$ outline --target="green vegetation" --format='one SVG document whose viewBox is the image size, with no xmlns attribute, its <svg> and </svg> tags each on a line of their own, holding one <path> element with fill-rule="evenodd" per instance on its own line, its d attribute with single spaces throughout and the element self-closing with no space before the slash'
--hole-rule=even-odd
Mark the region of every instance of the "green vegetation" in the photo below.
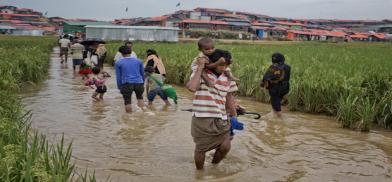
<svg viewBox="0 0 392 182">
<path fill-rule="evenodd" d="M 282 52 L 286 57 L 287 63 L 292 66 L 291 92 L 288 96 L 289 109 L 303 112 L 336 116 L 344 127 L 368 131 L 372 124 L 387 128 L 392 128 L 392 48 L 392 44 L 360 43 L 310 43 L 267 44 L 257 45 L 217 44 L 216 48 L 226 49 L 232 52 L 234 60 L 232 67 L 234 74 L 241 79 L 239 90 L 241 95 L 253 97 L 260 101 L 269 102 L 268 93 L 259 87 L 260 79 L 270 64 L 272 54 L 276 51 Z M 173 44 L 169 43 L 136 43 L 134 49 L 140 58 L 145 59 L 146 55 L 144 51 L 150 48 L 156 49 L 165 62 L 168 75 L 168 81 L 177 84 L 184 84 L 188 79 L 191 72 L 190 65 L 193 59 L 198 54 L 196 43 Z M 108 61 L 111 61 L 120 43 L 111 43 L 107 45 L 109 52 Z"/>
<path fill-rule="evenodd" d="M 235 75 L 241 79 L 239 86 L 241 95 L 253 97 L 260 101 L 268 102 L 269 98 L 267 92 L 259 87 L 260 78 L 270 64 L 271 54 L 276 51 L 280 51 L 286 55 L 287 61 L 292 67 L 292 74 L 291 91 L 287 98 L 290 109 L 309 113 L 324 114 L 335 116 L 344 127 L 368 131 L 373 124 L 386 128 L 392 128 L 392 60 L 392 44 L 377 44 L 355 43 L 351 44 L 311 43 L 291 43 L 289 44 L 238 45 L 219 44 L 215 47 L 228 50 L 233 53 L 234 61 L 232 68 Z M 0 181 L 95 181 L 94 175 L 82 174 L 76 174 L 75 167 L 71 160 L 72 153 L 70 144 L 65 144 L 63 139 L 56 146 L 49 145 L 47 139 L 30 128 L 31 113 L 24 111 L 17 94 L 24 83 L 36 83 L 46 77 L 49 64 L 48 60 L 52 48 L 55 44 L 55 38 L 7 37 L 0 37 Z M 145 50 L 152 48 L 156 49 L 162 58 L 166 66 L 170 83 L 183 84 L 189 79 L 191 62 L 198 52 L 195 43 L 180 44 L 162 43 L 135 43 L 135 52 L 144 60 L 146 56 Z M 108 62 L 112 60 L 120 43 L 108 43 Z"/>
<path fill-rule="evenodd" d="M 24 111 L 17 94 L 23 83 L 30 82 L 35 84 L 46 77 L 49 64 L 49 58 L 52 48 L 55 44 L 55 38 L 14 37 L 6 37 L 0 36 L 0 137 L 0 181 L 68 181 L 72 180 L 79 181 L 95 180 L 93 176 L 86 178 L 87 175 L 75 177 L 75 167 L 71 161 L 71 144 L 66 146 L 63 139 L 55 146 L 49 145 L 46 137 L 30 129 L 30 121 L 31 113 Z"/>
</svg>

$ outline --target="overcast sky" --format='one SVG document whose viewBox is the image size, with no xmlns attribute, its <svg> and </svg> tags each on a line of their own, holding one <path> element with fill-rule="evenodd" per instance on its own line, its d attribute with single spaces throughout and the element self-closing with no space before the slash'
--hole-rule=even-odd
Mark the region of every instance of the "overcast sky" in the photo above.
<svg viewBox="0 0 392 182">
<path fill-rule="evenodd" d="M 153 16 L 158 16 L 170 13 L 180 9 L 185 9 L 189 10 L 198 7 L 221 8 L 236 11 L 243 11 L 288 18 L 313 18 L 336 19 L 362 19 L 371 20 L 392 19 L 392 0 L 0 0 L 0 5 L 12 5 L 23 8 L 31 8 L 43 12 L 48 12 L 48 16 L 60 16 L 66 18 L 90 18 L 104 20 L 112 20 L 116 18 L 144 17 Z M 182 3 L 180 7 L 175 7 L 178 2 Z M 128 7 L 128 13 L 124 10 Z"/>
</svg>

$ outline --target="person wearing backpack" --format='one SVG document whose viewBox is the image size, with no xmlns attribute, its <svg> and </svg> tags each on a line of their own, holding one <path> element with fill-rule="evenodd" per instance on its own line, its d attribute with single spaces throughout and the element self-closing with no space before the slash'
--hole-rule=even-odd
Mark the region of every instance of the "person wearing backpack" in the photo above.
<svg viewBox="0 0 392 182">
<path fill-rule="evenodd" d="M 269 92 L 269 96 L 270 94 L 272 108 L 275 115 L 280 118 L 281 116 L 281 102 L 284 96 L 289 93 L 290 86 L 289 84 L 291 71 L 291 67 L 285 63 L 285 58 L 283 54 L 277 52 L 272 55 L 272 64 L 268 69 L 266 73 L 265 73 L 261 82 L 261 87 L 262 87 L 266 88 Z"/>
</svg>

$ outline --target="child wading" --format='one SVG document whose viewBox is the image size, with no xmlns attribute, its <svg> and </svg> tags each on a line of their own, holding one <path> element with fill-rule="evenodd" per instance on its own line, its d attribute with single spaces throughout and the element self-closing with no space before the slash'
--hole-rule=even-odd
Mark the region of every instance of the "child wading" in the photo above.
<svg viewBox="0 0 392 182">
<path fill-rule="evenodd" d="M 283 54 L 279 53 L 274 53 L 272 56 L 272 64 L 264 75 L 261 84 L 261 86 L 267 89 L 268 89 L 270 97 L 271 97 L 271 103 L 273 110 L 274 114 L 278 117 L 281 117 L 281 102 L 284 96 L 289 93 L 289 87 L 290 89 L 289 83 L 290 79 L 291 69 L 289 65 L 285 64 L 285 58 Z"/>
<path fill-rule="evenodd" d="M 143 95 L 144 91 L 144 80 L 145 82 L 144 73 L 144 67 L 142 61 L 136 58 L 131 58 L 132 49 L 126 46 L 122 46 L 119 50 L 123 58 L 119 60 L 115 63 L 116 78 L 117 82 L 117 86 L 123 96 L 125 107 L 126 112 L 132 112 L 131 100 L 133 92 L 135 92 L 137 100 L 137 104 L 142 110 L 146 109 L 144 107 Z"/>
<path fill-rule="evenodd" d="M 90 64 L 86 63 L 89 61 L 85 61 L 88 59 L 84 59 L 80 66 L 79 70 L 79 74 L 82 75 L 82 80 L 88 79 L 89 78 L 89 74 L 93 73 L 92 72 L 92 69 Z"/>
<path fill-rule="evenodd" d="M 237 121 L 233 92 L 238 90 L 236 83 L 232 79 L 231 81 L 225 73 L 232 60 L 226 60 L 219 64 L 213 69 L 204 70 L 205 66 L 210 62 L 206 59 L 200 59 L 200 56 L 195 58 L 190 81 L 188 82 L 187 87 L 190 91 L 195 92 L 195 95 L 193 101 L 193 114 L 191 128 L 191 134 L 195 143 L 195 151 L 194 156 L 195 164 L 197 169 L 204 169 L 205 153 L 215 149 L 215 153 L 211 163 L 217 164 L 224 158 L 231 148 L 230 131 L 231 125 L 228 119 L 228 113 L 232 116 L 231 120 Z M 207 38 L 199 40 L 199 49 L 206 54 L 211 55 L 214 51 L 214 46 L 212 40 Z M 201 78 L 204 71 L 205 73 L 206 79 Z M 205 80 L 207 80 L 211 83 L 207 85 Z"/>
<path fill-rule="evenodd" d="M 159 95 L 161 99 L 165 102 L 166 105 L 170 105 L 170 103 L 167 96 L 163 91 L 160 85 L 163 85 L 165 78 L 163 75 L 155 73 L 155 71 L 154 67 L 150 66 L 147 66 L 145 70 L 146 74 L 147 83 L 146 88 L 147 94 L 148 92 L 148 97 L 149 105 L 151 106 L 156 95 Z"/>
<path fill-rule="evenodd" d="M 96 101 L 103 100 L 103 97 L 106 92 L 107 92 L 107 88 L 105 84 L 107 78 L 111 76 L 106 72 L 101 71 L 99 67 L 94 67 L 92 70 L 92 71 L 95 76 L 93 79 L 93 83 L 96 87 L 96 89 L 92 96 L 92 98 Z M 100 97 L 97 97 L 98 96 Z"/>
</svg>

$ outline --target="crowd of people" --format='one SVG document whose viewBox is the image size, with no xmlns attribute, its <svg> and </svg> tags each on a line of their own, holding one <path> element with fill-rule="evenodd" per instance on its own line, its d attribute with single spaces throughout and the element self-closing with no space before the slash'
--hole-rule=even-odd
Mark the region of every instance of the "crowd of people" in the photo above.
<svg viewBox="0 0 392 182">
<path fill-rule="evenodd" d="M 116 72 L 116 79 L 118 88 L 123 96 L 126 112 L 132 112 L 131 99 L 134 91 L 137 99 L 137 104 L 141 109 L 146 110 L 146 107 L 144 107 L 143 94 L 146 91 L 149 104 L 147 105 L 152 106 L 154 100 L 157 94 L 164 101 L 166 105 L 171 105 L 168 98 L 172 98 L 175 104 L 177 104 L 177 96 L 174 88 L 165 84 L 166 73 L 164 65 L 157 52 L 152 49 L 146 50 L 147 58 L 144 64 L 137 56 L 132 49 L 134 43 L 127 41 L 124 45 L 120 47 L 115 55 L 113 62 Z M 96 101 L 103 100 L 103 96 L 107 90 L 105 83 L 107 78 L 111 77 L 107 72 L 103 71 L 103 67 L 107 52 L 105 45 L 99 42 L 87 41 L 87 45 L 83 45 L 86 41 L 75 38 L 71 41 L 68 35 L 64 35 L 59 41 L 61 64 L 67 64 L 68 56 L 72 54 L 72 62 L 74 71 L 78 70 L 79 74 L 81 75 L 85 85 L 91 88 L 97 88 L 91 97 Z"/>
<path fill-rule="evenodd" d="M 240 80 L 234 76 L 230 68 L 233 61 L 230 51 L 215 49 L 214 41 L 209 38 L 203 38 L 198 41 L 198 46 L 200 53 L 196 56 L 191 65 L 192 73 L 186 87 L 190 91 L 194 93 L 191 126 L 191 134 L 195 143 L 194 160 L 197 169 L 203 169 L 206 151 L 216 150 L 211 163 L 218 164 L 230 150 L 234 134 L 233 130 L 244 130 L 244 124 L 239 121 L 237 117 L 239 106 L 234 98 L 238 89 L 237 84 Z M 134 51 L 132 42 L 126 42 L 124 46 L 120 47 L 114 59 L 117 87 L 123 97 L 126 112 L 132 112 L 131 100 L 134 92 L 136 96 L 138 108 L 145 109 L 143 94 L 146 90 L 149 107 L 153 104 L 155 98 L 158 94 L 166 105 L 170 105 L 168 98 L 172 98 L 177 105 L 177 95 L 172 87 L 165 87 L 166 74 L 166 70 L 163 62 L 156 51 L 152 49 L 146 50 L 147 58 L 144 62 L 138 59 Z M 78 40 L 74 40 L 73 44 L 65 37 L 59 41 L 61 61 L 67 63 L 69 49 L 72 55 L 74 71 L 80 65 L 79 72 L 83 77 L 86 86 L 96 89 L 92 96 L 95 101 L 102 100 L 107 88 L 104 81 L 111 76 L 103 70 L 103 64 L 106 54 L 106 50 L 103 44 L 99 44 L 86 48 Z M 273 112 L 277 117 L 281 117 L 281 103 L 284 96 L 288 94 L 291 70 L 290 66 L 286 64 L 284 55 L 280 53 L 273 53 L 272 58 L 272 64 L 262 78 L 260 86 L 268 90 L 271 97 Z M 96 62 L 90 60 L 92 56 L 96 56 Z"/>
</svg>

